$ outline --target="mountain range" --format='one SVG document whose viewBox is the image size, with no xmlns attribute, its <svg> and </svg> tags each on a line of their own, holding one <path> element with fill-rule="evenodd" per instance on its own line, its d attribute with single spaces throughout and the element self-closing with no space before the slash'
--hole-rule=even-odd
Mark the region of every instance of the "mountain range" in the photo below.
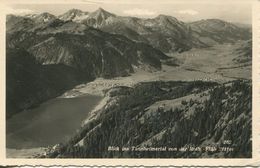
<svg viewBox="0 0 260 168">
<path fill-rule="evenodd" d="M 167 53 L 183 52 L 195 48 L 202 48 L 222 43 L 233 43 L 239 40 L 247 40 L 251 38 L 251 31 L 244 27 L 240 27 L 234 24 L 217 19 L 212 19 L 202 20 L 190 23 L 183 22 L 171 16 L 163 15 L 148 19 L 123 16 L 118 16 L 100 8 L 93 12 L 86 12 L 76 9 L 72 9 L 62 15 L 56 16 L 49 13 L 33 14 L 23 16 L 7 15 L 6 20 L 6 28 L 7 66 L 12 68 L 8 69 L 7 86 L 7 104 L 13 104 L 13 108 L 8 113 L 12 114 L 35 104 L 30 97 L 36 97 L 36 102 L 40 102 L 49 98 L 56 96 L 66 89 L 82 82 L 91 80 L 99 77 L 110 78 L 120 76 L 127 76 L 139 69 L 152 72 L 160 70 L 162 65 L 161 61 L 169 58 Z M 49 77 L 49 73 L 66 78 L 68 70 L 72 81 L 70 85 L 60 83 L 61 90 L 57 90 L 52 82 L 46 82 L 39 88 L 33 91 L 34 95 L 26 96 L 22 99 L 16 100 L 10 100 L 18 95 L 23 88 L 16 83 L 22 82 L 25 86 L 28 81 L 41 80 Z M 45 97 L 40 94 L 47 87 L 50 91 Z M 26 61 L 14 61 L 23 57 L 31 57 Z M 39 84 L 31 82 L 30 87 L 35 87 Z M 13 70 L 20 69 L 21 73 Z M 40 69 L 47 69 L 45 73 Z M 17 90 L 14 94 L 11 90 Z M 18 78 L 22 74 L 23 78 Z"/>
<path fill-rule="evenodd" d="M 116 34 L 120 34 L 134 41 L 139 41 L 147 43 L 158 49 L 159 49 L 165 53 L 174 52 L 180 52 L 188 50 L 194 47 L 205 47 L 219 43 L 234 42 L 237 40 L 248 40 L 251 36 L 251 32 L 244 26 L 238 26 L 239 24 L 235 23 L 231 23 L 218 19 L 211 19 L 201 20 L 189 23 L 185 23 L 171 16 L 163 15 L 159 15 L 156 17 L 147 19 L 124 16 L 118 16 L 103 9 L 100 8 L 93 12 L 85 12 L 78 9 L 72 9 L 61 15 L 57 16 L 47 13 L 27 15 L 24 17 L 32 20 L 37 23 L 44 23 L 56 20 L 66 21 L 70 21 L 99 29 L 105 32 Z"/>
<path fill-rule="evenodd" d="M 133 72 L 133 67 L 140 67 L 144 65 L 151 69 L 160 69 L 160 59 L 165 59 L 168 57 L 160 51 L 145 43 L 133 41 L 121 35 L 110 34 L 91 27 L 84 24 L 78 23 L 71 21 L 64 21 L 53 17 L 45 13 L 38 16 L 33 16 L 22 18 L 15 16 L 10 16 L 7 22 L 7 46 L 11 48 L 16 47 L 25 48 L 36 57 L 37 61 L 43 64 L 64 64 L 78 69 L 95 77 L 101 76 L 105 77 L 109 77 L 126 75 L 130 72 Z M 45 22 L 38 23 L 38 20 L 46 20 L 50 19 Z M 117 64 L 119 60 L 121 64 Z"/>
</svg>

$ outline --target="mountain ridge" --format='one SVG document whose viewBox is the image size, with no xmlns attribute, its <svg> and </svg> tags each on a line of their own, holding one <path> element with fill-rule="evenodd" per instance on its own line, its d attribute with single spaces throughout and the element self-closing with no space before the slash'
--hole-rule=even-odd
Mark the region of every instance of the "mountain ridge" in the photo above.
<svg viewBox="0 0 260 168">
<path fill-rule="evenodd" d="M 172 16 L 161 14 L 153 18 L 141 18 L 125 16 L 119 16 L 111 13 L 106 17 L 87 17 L 80 21 L 81 20 L 76 21 L 90 26 L 91 26 L 110 33 L 119 34 L 123 35 L 133 40 L 138 41 L 147 42 L 154 47 L 159 49 L 165 53 L 174 52 L 181 52 L 186 51 L 194 47 L 205 47 L 220 43 L 225 42 L 229 43 L 241 39 L 246 39 L 250 38 L 250 32 L 242 27 L 238 27 L 234 24 L 218 19 L 207 19 L 196 21 L 191 23 L 187 23 L 180 21 L 176 18 Z M 203 29 L 201 34 L 197 32 L 199 28 L 196 23 L 200 24 L 209 25 Z M 98 13 L 97 11 L 105 13 L 110 13 L 103 9 L 99 9 L 93 12 Z M 214 36 L 219 33 L 223 34 L 219 40 Z M 212 25 L 217 25 L 220 30 L 216 29 L 212 29 Z M 227 27 L 223 26 L 221 28 L 220 24 L 227 25 Z M 230 31 L 234 31 L 234 32 L 230 34 Z M 237 34 L 241 34 L 241 36 L 235 35 Z M 90 12 L 88 16 L 92 15 Z M 217 24 L 213 22 L 219 22 Z"/>
</svg>

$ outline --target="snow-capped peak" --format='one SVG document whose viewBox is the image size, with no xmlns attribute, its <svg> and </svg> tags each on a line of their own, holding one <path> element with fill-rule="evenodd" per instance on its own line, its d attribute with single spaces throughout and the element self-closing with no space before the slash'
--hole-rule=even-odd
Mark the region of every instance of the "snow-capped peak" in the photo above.
<svg viewBox="0 0 260 168">
<path fill-rule="evenodd" d="M 88 12 L 84 12 L 78 9 L 72 9 L 68 11 L 62 15 L 59 16 L 59 19 L 67 21 L 69 20 L 76 21 L 80 21 L 87 18 L 88 16 Z"/>
</svg>

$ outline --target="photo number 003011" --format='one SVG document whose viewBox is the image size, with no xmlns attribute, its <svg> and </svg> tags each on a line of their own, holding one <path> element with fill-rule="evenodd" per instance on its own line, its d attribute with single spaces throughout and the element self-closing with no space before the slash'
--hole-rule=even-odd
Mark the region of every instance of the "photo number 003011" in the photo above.
<svg viewBox="0 0 260 168">
<path fill-rule="evenodd" d="M 131 1 L 127 3 L 110 3 L 102 1 L 78 4 L 50 4 L 11 3 L 6 6 L 7 13 L 5 23 L 6 49 L 6 107 L 5 116 L 6 158 L 53 158 L 57 159 L 88 158 L 206 158 L 236 158 L 241 159 L 252 158 L 252 14 L 252 5 L 248 3 L 192 3 L 158 3 L 146 1 L 141 2 Z"/>
</svg>

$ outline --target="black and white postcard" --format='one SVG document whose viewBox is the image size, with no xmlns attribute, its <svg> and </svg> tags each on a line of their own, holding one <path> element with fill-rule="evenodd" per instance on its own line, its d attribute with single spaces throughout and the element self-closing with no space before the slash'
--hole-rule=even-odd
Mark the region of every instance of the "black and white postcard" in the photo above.
<svg viewBox="0 0 260 168">
<path fill-rule="evenodd" d="M 259 1 L 185 1 L 133 0 L 117 1 L 113 0 L 73 1 L 6 1 L 2 7 L 2 34 L 1 50 L 3 54 L 1 58 L 2 81 L 1 117 L 2 121 L 1 136 L 1 158 L 4 164 L 13 165 L 133 165 L 209 165 L 260 165 L 257 125 L 259 121 L 257 107 L 259 81 L 257 75 L 257 46 L 255 40 L 260 29 L 258 13 Z"/>
</svg>

